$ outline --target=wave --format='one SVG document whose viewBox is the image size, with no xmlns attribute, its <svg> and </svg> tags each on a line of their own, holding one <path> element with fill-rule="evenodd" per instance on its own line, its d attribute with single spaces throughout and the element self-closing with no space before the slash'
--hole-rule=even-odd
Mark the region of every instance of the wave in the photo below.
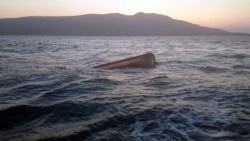
<svg viewBox="0 0 250 141">
<path fill-rule="evenodd" d="M 232 68 L 235 69 L 250 69 L 250 64 L 241 64 L 237 65 L 233 65 Z"/>
<path fill-rule="evenodd" d="M 0 130 L 8 130 L 21 125 L 26 124 L 44 116 L 48 116 L 48 118 L 42 123 L 41 124 L 63 123 L 68 121 L 75 122 L 91 117 L 94 114 L 98 113 L 108 105 L 104 106 L 96 103 L 79 103 L 67 101 L 66 102 L 62 102 L 57 104 L 46 106 L 42 106 L 22 105 L 14 106 L 1 111 L 0 112 Z"/>
<path fill-rule="evenodd" d="M 0 111 L 0 139 L 7 140 L 14 140 L 18 138 L 21 140 L 25 140 L 29 137 L 35 140 L 44 141 L 46 140 L 51 141 L 68 140 L 75 141 L 88 140 L 86 141 L 99 140 L 180 140 L 222 140 L 226 139 L 231 140 L 249 138 L 250 133 L 249 128 L 250 127 L 248 115 L 249 111 L 246 106 L 241 112 L 240 116 L 230 113 L 224 115 L 226 108 L 233 108 L 231 107 L 225 107 L 220 110 L 218 109 L 214 111 L 215 107 L 205 104 L 206 108 L 202 108 L 202 104 L 199 109 L 193 105 L 199 104 L 199 101 L 212 101 L 212 99 L 223 100 L 232 100 L 237 102 L 243 104 L 248 102 L 246 94 L 245 97 L 239 96 L 246 101 L 243 101 L 236 97 L 226 93 L 216 93 L 216 90 L 212 91 L 203 90 L 201 91 L 191 91 L 199 97 L 193 99 L 185 98 L 178 103 L 179 100 L 171 104 L 167 104 L 168 106 L 159 104 L 149 108 L 137 107 L 138 105 L 134 104 L 137 108 L 133 110 L 133 106 L 125 108 L 126 112 L 120 112 L 117 107 L 122 106 L 118 103 L 106 102 L 97 103 L 99 102 L 92 100 L 84 102 L 78 101 L 68 101 L 46 106 L 24 105 L 16 106 Z M 11 132 L 16 131 L 26 133 L 19 136 L 11 136 Z M 159 76 L 151 79 L 152 80 L 164 80 L 169 78 L 165 76 Z M 207 93 L 211 94 L 209 98 L 202 99 Z M 183 95 L 193 96 L 186 91 Z M 238 116 L 238 120 L 234 120 L 234 116 Z M 2 133 L 7 133 L 10 135 L 6 136 Z M 232 104 L 226 101 L 227 105 Z M 191 100 L 192 104 L 187 103 Z M 61 124 L 66 125 L 60 127 Z M 208 108 L 213 108 L 212 110 Z"/>
<path fill-rule="evenodd" d="M 230 69 L 226 68 L 222 68 L 210 66 L 207 66 L 203 67 L 197 67 L 198 69 L 206 73 L 224 73 L 228 71 Z"/>
<path fill-rule="evenodd" d="M 147 81 L 142 83 L 142 85 L 146 86 L 147 87 L 152 87 L 163 90 L 164 89 L 169 89 L 178 87 L 181 85 L 177 82 L 175 81 L 177 80 L 172 80 L 172 79 L 165 75 L 161 75 L 163 76 L 156 76 L 152 78 Z"/>
<path fill-rule="evenodd" d="M 0 130 L 6 130 L 11 129 L 22 124 L 24 124 L 27 122 L 29 122 L 49 113 L 53 110 L 45 107 L 31 106 L 25 105 L 21 105 L 19 106 L 12 107 L 2 111 L 0 111 Z"/>
<path fill-rule="evenodd" d="M 86 108 L 94 105 L 99 108 L 103 107 L 103 105 L 98 105 L 92 104 L 84 106 L 76 105 L 72 103 L 61 103 L 61 104 L 52 106 L 53 115 L 58 115 L 52 120 L 61 120 L 67 115 L 79 112 L 81 110 L 83 114 L 76 115 L 76 117 L 86 117 L 82 119 L 85 124 L 76 124 L 78 130 L 74 129 L 68 129 L 72 131 L 69 135 L 53 134 L 42 136 L 37 137 L 37 140 L 42 141 L 64 141 L 68 140 L 72 141 L 112 140 L 142 140 L 140 141 L 149 140 L 191 140 L 189 141 L 198 140 L 222 140 L 226 139 L 233 140 L 241 138 L 249 138 L 249 130 L 250 124 L 246 121 L 243 120 L 239 121 L 234 121 L 228 122 L 224 121 L 223 117 L 219 118 L 217 116 L 219 115 L 212 115 L 209 111 L 205 113 L 197 109 L 193 109 L 191 105 L 184 105 L 176 108 L 155 107 L 136 112 L 130 112 L 130 114 L 115 114 L 115 113 L 105 117 L 100 117 L 99 120 L 87 120 L 86 116 L 89 116 L 88 112 L 94 114 L 101 111 L 92 111 L 90 108 L 87 113 Z M 63 124 L 70 122 L 69 117 L 62 121 Z M 78 109 L 74 111 L 64 109 L 69 107 Z M 71 115 L 72 119 L 75 115 Z M 95 118 L 97 115 L 93 115 Z M 51 116 L 50 118 L 51 122 L 52 122 Z"/>
<path fill-rule="evenodd" d="M 239 54 L 221 54 L 215 53 L 217 54 L 208 55 L 208 57 L 212 57 L 223 58 L 230 58 L 241 59 L 245 59 L 250 58 L 250 55 L 241 53 Z"/>
</svg>

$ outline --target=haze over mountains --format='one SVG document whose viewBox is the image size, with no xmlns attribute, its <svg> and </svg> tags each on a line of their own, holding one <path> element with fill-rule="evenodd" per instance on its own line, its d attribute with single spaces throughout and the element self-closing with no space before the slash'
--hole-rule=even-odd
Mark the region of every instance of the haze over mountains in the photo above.
<svg viewBox="0 0 250 141">
<path fill-rule="evenodd" d="M 124 15 L 115 13 L 113 14 L 90 14 L 78 16 L 52 17 L 28 17 L 18 18 L 0 19 L 0 35 L 74 35 L 97 36 L 167 36 L 190 35 L 230 35 L 234 33 L 231 33 L 223 30 L 212 28 L 204 27 L 184 21 L 172 19 L 172 18 L 164 15 L 148 13 L 138 13 L 134 15 Z"/>
</svg>

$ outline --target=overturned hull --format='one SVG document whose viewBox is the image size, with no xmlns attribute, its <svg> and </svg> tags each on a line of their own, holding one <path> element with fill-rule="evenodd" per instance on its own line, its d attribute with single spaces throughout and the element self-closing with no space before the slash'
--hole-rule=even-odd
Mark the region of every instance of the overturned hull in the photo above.
<svg viewBox="0 0 250 141">
<path fill-rule="evenodd" d="M 146 54 L 145 54 L 129 58 L 121 60 L 108 63 L 99 65 L 94 67 L 95 68 L 106 69 L 110 69 L 127 68 L 151 68 L 155 67 L 156 61 L 155 62 L 155 57 L 153 53 L 148 53 Z"/>
</svg>

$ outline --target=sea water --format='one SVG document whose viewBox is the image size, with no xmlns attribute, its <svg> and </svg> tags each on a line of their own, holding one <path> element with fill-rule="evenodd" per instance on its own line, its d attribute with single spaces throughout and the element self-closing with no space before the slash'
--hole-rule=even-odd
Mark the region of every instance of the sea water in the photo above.
<svg viewBox="0 0 250 141">
<path fill-rule="evenodd" d="M 117 37 L 113 36 L 107 37 L 65 36 L 0 36 L 0 140 L 4 141 L 65 140 L 78 141 L 82 140 L 93 141 L 194 141 L 222 141 L 226 140 L 233 141 L 245 141 L 250 140 L 250 36 L 191 36 L 169 37 Z M 93 66 L 146 53 L 151 52 L 156 55 L 157 67 L 148 69 L 134 68 L 108 70 L 94 69 Z"/>
</svg>

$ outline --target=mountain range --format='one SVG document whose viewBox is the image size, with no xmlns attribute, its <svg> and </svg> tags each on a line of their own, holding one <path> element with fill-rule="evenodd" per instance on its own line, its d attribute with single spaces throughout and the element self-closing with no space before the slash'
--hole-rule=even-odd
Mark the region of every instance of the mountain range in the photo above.
<svg viewBox="0 0 250 141">
<path fill-rule="evenodd" d="M 107 14 L 91 14 L 76 16 L 52 17 L 32 17 L 12 18 L 0 19 L 0 35 L 73 35 L 96 36 L 167 36 L 190 35 L 230 35 L 235 34 L 220 29 L 204 27 L 199 25 L 180 20 L 177 20 L 167 16 L 158 14 L 150 13 L 143 13 L 141 12 L 134 15 L 125 15 L 117 13 Z"/>
</svg>

